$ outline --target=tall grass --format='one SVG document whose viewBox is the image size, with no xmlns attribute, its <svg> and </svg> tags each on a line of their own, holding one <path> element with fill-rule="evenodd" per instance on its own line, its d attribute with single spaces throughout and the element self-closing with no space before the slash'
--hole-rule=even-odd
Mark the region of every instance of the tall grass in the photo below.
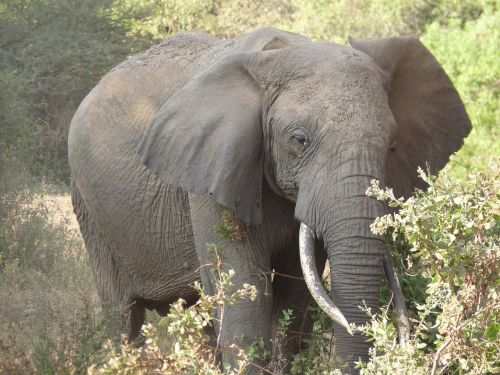
<svg viewBox="0 0 500 375">
<path fill-rule="evenodd" d="M 104 337 L 101 317 L 91 273 L 79 233 L 69 224 L 71 220 L 67 212 L 47 204 L 46 194 L 59 194 L 61 189 L 31 181 L 27 178 L 12 175 L 2 181 L 0 197 L 0 373 L 13 374 L 39 373 L 46 374 L 85 373 L 87 367 L 95 360 Z"/>
</svg>

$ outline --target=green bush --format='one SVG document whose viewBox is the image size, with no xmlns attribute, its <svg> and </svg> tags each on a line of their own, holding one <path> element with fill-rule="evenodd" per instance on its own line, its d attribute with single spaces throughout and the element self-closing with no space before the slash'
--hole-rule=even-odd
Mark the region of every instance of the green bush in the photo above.
<svg viewBox="0 0 500 375">
<path fill-rule="evenodd" d="M 32 174 L 67 180 L 69 172 L 66 161 L 66 135 L 70 120 L 77 105 L 107 70 L 130 54 L 178 32 L 195 29 L 208 32 L 221 37 L 231 37 L 265 26 L 273 26 L 300 33 L 317 40 L 328 40 L 344 43 L 349 35 L 360 38 L 405 34 L 418 34 L 445 66 L 464 98 L 476 126 L 461 155 L 454 164 L 460 177 L 475 165 L 487 165 L 484 148 L 499 147 L 491 141 L 496 134 L 490 125 L 498 123 L 498 48 L 498 0 L 464 1 L 449 0 L 417 2 L 406 0 L 344 0 L 340 1 L 272 0 L 205 1 L 195 0 L 174 1 L 138 0 L 42 0 L 5 0 L 0 7 L 0 81 L 2 85 L 0 96 L 0 154 L 25 160 Z"/>
<path fill-rule="evenodd" d="M 238 0 L 234 1 L 226 0 L 186 0 L 182 1 L 170 0 L 165 1 L 147 0 L 116 0 L 111 11 L 115 18 L 124 20 L 126 27 L 130 29 L 130 35 L 138 35 L 158 41 L 182 31 L 199 30 L 221 37 L 234 37 L 261 27 L 277 25 L 283 19 L 289 17 L 292 6 L 289 1 L 283 0 Z"/>
<path fill-rule="evenodd" d="M 417 313 L 414 317 L 410 343 L 402 347 L 395 344 L 397 333 L 386 309 L 374 315 L 371 324 L 361 330 L 373 339 L 374 347 L 371 351 L 371 362 L 362 365 L 362 374 L 419 373 L 469 373 L 473 374 L 496 373 L 500 371 L 498 356 L 500 345 L 500 300 L 498 280 L 500 268 L 499 260 L 500 210 L 500 165 L 497 161 L 486 174 L 475 174 L 462 183 L 453 183 L 445 178 L 437 185 L 435 177 L 427 176 L 420 170 L 420 175 L 429 185 L 428 190 L 406 200 L 396 199 L 390 189 L 381 190 L 375 181 L 367 193 L 399 209 L 398 213 L 377 219 L 372 226 L 373 232 L 382 234 L 391 229 L 395 240 L 405 239 L 410 246 L 411 256 L 407 272 L 416 275 L 421 275 L 429 280 L 424 301 L 417 306 Z"/>
<path fill-rule="evenodd" d="M 500 10 L 495 8 L 487 8 L 476 21 L 467 21 L 457 18 L 450 19 L 447 25 L 441 25 L 436 22 L 429 24 L 422 40 L 435 55 L 451 78 L 463 100 L 473 125 L 473 129 L 464 146 L 452 160 L 447 169 L 451 178 L 463 178 L 472 171 L 477 172 L 487 170 L 490 157 L 500 155 L 500 149 L 498 127 L 500 123 L 500 89 L 498 79 L 500 75 L 500 49 L 496 47 L 500 44 L 500 28 L 498 27 L 500 18 Z"/>
<path fill-rule="evenodd" d="M 179 32 L 194 29 L 211 33 L 223 37 L 233 37 L 260 27 L 276 27 L 303 34 L 313 39 L 345 42 L 349 35 L 360 38 L 377 37 L 398 34 L 412 34 L 421 35 L 429 23 L 447 24 L 450 17 L 465 21 L 477 19 L 486 9 L 496 9 L 496 1 L 459 1 L 453 0 L 416 2 L 411 0 L 351 0 L 329 1 L 287 0 L 257 1 L 243 0 L 232 1 L 222 0 L 190 0 L 178 1 L 170 0 L 161 2 L 153 0 L 116 0 L 112 10 L 117 18 L 125 20 L 132 33 L 159 40 Z"/>
</svg>

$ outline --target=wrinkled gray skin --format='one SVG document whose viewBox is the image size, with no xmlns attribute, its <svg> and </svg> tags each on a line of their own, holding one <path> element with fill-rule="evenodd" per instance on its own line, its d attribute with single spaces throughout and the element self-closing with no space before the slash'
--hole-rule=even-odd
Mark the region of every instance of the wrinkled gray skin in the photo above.
<svg viewBox="0 0 500 375">
<path fill-rule="evenodd" d="M 427 161 L 435 174 L 445 165 L 450 154 L 459 149 L 471 125 L 460 99 L 442 68 L 419 41 L 410 37 L 349 41 L 354 48 L 328 43 L 314 43 L 301 36 L 272 29 L 264 29 L 230 40 L 220 40 L 202 33 L 181 33 L 123 63 L 108 73 L 82 103 L 72 122 L 69 135 L 69 158 L 71 168 L 74 206 L 87 247 L 100 297 L 104 304 L 130 303 L 130 335 L 135 338 L 143 321 L 145 307 L 165 312 L 169 304 L 181 296 L 192 303 L 197 297 L 190 285 L 200 278 L 199 265 L 212 261 L 205 244 L 217 243 L 227 268 L 236 270 L 236 287 L 246 283 L 255 285 L 259 291 L 257 302 L 243 302 L 227 308 L 222 325 L 221 346 L 226 349 L 236 340 L 245 346 L 257 337 L 270 338 L 282 309 L 293 308 L 296 316 L 290 331 L 307 332 L 310 326 L 302 314 L 311 295 L 303 282 L 298 253 L 298 228 L 300 220 L 315 230 L 317 238 L 316 255 L 319 266 L 330 260 L 333 299 L 350 323 L 365 323 L 367 316 L 357 308 L 363 301 L 376 310 L 383 276 L 382 257 L 386 250 L 383 239 L 371 233 L 369 226 L 373 219 L 387 212 L 383 204 L 364 195 L 372 178 L 394 188 L 396 196 L 408 196 L 419 183 L 415 170 Z M 354 360 L 367 357 L 369 345 L 358 335 L 351 337 L 344 328 L 336 325 L 336 355 L 352 369 Z M 242 221 L 242 240 L 222 240 L 212 228 L 222 222 L 221 213 L 226 206 Z M 214 292 L 214 284 L 205 266 L 201 268 L 201 279 L 206 290 Z M 300 338 L 292 335 L 284 350 L 288 355 L 300 349 Z M 222 358 L 231 364 L 234 359 L 227 349 Z M 271 282 L 271 270 L 279 272 Z"/>
</svg>

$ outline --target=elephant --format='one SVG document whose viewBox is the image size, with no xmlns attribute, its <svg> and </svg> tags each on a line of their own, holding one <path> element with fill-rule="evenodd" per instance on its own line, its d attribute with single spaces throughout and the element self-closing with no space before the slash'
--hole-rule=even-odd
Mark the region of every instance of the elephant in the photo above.
<svg viewBox="0 0 500 375">
<path fill-rule="evenodd" d="M 236 357 L 229 349 L 233 343 L 247 345 L 261 337 L 268 346 L 283 308 L 295 311 L 290 331 L 303 332 L 311 329 L 305 314 L 311 295 L 334 320 L 335 354 L 351 374 L 356 372 L 355 361 L 368 358 L 369 344 L 362 335 L 349 333 L 348 323 L 365 324 L 369 318 L 357 307 L 363 304 L 377 311 L 382 278 L 388 278 L 402 324 L 407 327 L 404 302 L 384 239 L 369 230 L 373 220 L 389 211 L 385 204 L 365 194 L 373 178 L 392 188 L 396 196 L 409 197 L 415 188 L 426 188 L 417 176 L 417 167 L 429 167 L 433 174 L 442 169 L 470 131 L 471 123 L 458 93 L 440 64 L 417 38 L 407 36 L 372 39 L 349 39 L 350 46 L 312 41 L 301 35 L 267 27 L 226 41 L 201 32 L 182 32 L 123 62 L 106 74 L 80 105 L 70 125 L 68 141 L 73 206 L 85 242 L 100 299 L 104 305 L 127 304 L 129 309 L 129 337 L 137 337 L 147 309 L 155 309 L 164 314 L 178 297 L 194 304 L 198 296 L 191 286 L 198 279 L 207 293 L 215 293 L 215 281 L 204 265 L 213 261 L 214 255 L 206 249 L 209 242 L 217 245 L 226 269 L 234 269 L 236 288 L 246 283 L 256 286 L 257 300 L 239 302 L 226 308 L 223 322 L 217 327 L 224 363 L 235 364 Z M 223 239 L 213 228 L 223 224 L 225 211 L 234 217 L 241 232 L 239 238 Z M 327 261 L 330 267 L 332 289 L 329 297 L 319 279 Z M 301 340 L 289 339 L 283 350 L 290 355 L 301 349 Z"/>
</svg>

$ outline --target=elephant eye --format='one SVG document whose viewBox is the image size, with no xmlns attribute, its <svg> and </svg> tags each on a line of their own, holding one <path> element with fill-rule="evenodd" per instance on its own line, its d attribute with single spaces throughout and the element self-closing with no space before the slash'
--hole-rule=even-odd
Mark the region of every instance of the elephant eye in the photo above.
<svg viewBox="0 0 500 375">
<path fill-rule="evenodd" d="M 304 149 L 308 146 L 309 146 L 310 142 L 309 137 L 307 133 L 301 129 L 298 129 L 293 132 L 291 136 L 295 144 L 301 148 Z"/>
</svg>

